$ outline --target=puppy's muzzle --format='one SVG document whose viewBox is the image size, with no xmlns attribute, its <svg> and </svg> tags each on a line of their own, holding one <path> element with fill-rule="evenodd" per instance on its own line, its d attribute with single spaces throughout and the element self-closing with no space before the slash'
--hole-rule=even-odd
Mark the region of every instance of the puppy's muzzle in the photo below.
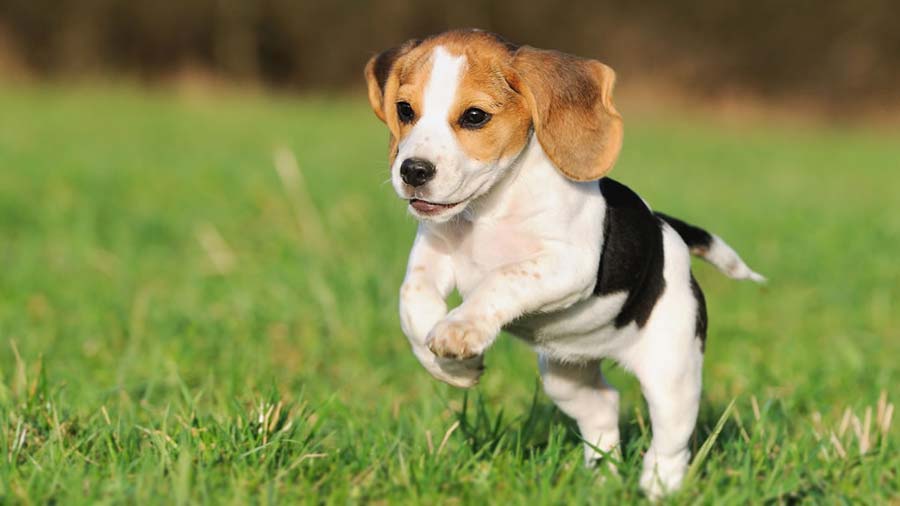
<svg viewBox="0 0 900 506">
<path fill-rule="evenodd" d="M 434 164 L 426 160 L 415 158 L 408 158 L 402 162 L 400 169 L 401 179 L 407 184 L 413 187 L 418 187 L 423 185 L 435 177 L 436 170 Z"/>
</svg>

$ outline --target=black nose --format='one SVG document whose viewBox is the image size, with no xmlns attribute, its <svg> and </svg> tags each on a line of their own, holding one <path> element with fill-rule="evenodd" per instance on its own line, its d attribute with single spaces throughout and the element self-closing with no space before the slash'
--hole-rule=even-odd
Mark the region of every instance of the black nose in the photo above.
<svg viewBox="0 0 900 506">
<path fill-rule="evenodd" d="M 405 183 L 415 187 L 421 186 L 431 180 L 434 176 L 436 171 L 434 165 L 430 162 L 425 160 L 414 158 L 410 158 L 403 161 L 400 168 L 400 174 L 402 179 Z"/>
</svg>

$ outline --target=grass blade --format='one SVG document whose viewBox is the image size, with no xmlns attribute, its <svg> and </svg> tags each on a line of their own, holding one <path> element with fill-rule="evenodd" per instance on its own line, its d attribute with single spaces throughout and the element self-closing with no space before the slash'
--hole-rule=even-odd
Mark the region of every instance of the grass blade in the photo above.
<svg viewBox="0 0 900 506">
<path fill-rule="evenodd" d="M 700 448 L 688 470 L 685 482 L 690 482 L 695 478 L 722 431 L 726 422 L 734 408 L 736 399 L 732 399 L 718 420 L 711 434 Z"/>
</svg>

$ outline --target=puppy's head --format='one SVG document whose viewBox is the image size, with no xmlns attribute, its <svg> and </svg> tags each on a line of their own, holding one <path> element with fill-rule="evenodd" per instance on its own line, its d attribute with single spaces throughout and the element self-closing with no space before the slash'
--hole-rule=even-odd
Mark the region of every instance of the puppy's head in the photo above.
<svg viewBox="0 0 900 506">
<path fill-rule="evenodd" d="M 409 201 L 411 211 L 417 218 L 443 222 L 465 210 L 469 203 L 488 192 L 520 155 L 533 133 L 555 167 L 570 180 L 585 181 L 601 178 L 613 167 L 622 143 L 622 121 L 611 100 L 616 75 L 610 68 L 597 61 L 577 58 L 563 53 L 513 46 L 494 34 L 476 30 L 447 32 L 422 41 L 412 40 L 374 56 L 365 67 L 369 98 L 376 115 L 387 124 L 391 134 L 389 155 L 394 188 L 400 197 Z"/>
</svg>

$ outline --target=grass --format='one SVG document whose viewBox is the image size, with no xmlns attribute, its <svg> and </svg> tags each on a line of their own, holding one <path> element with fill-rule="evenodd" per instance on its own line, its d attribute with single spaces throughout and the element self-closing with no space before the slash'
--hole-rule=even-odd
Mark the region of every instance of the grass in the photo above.
<svg viewBox="0 0 900 506">
<path fill-rule="evenodd" d="M 637 488 L 641 457 L 649 442 L 647 414 L 635 380 L 610 363 L 607 373 L 622 392 L 623 456 L 617 479 L 582 467 L 579 435 L 539 391 L 534 357 L 522 344 L 504 337 L 488 355 L 488 371 L 477 389 L 466 394 L 433 381 L 416 363 L 398 326 L 395 300 L 415 226 L 386 183 L 386 132 L 360 99 L 179 96 L 122 89 L 5 89 L 0 97 L 0 503 L 126 503 L 621 504 L 644 501 Z M 632 117 L 624 106 L 628 127 L 625 151 L 614 175 L 637 190 L 655 207 L 718 232 L 771 281 L 765 288 L 729 281 L 704 264 L 694 266 L 709 301 L 711 318 L 701 415 L 694 439 L 692 478 L 672 504 L 875 504 L 900 502 L 897 424 L 886 421 L 900 384 L 900 198 L 900 149 L 895 132 L 757 123 L 743 126 L 668 115 Z"/>
</svg>

